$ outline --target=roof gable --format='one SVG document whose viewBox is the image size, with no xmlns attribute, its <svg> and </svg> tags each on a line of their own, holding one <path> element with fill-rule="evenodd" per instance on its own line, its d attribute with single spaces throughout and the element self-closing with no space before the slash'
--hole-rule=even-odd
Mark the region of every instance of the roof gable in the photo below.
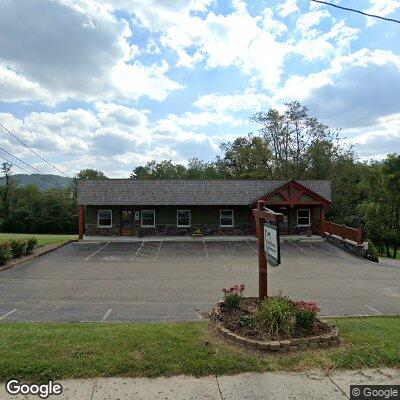
<svg viewBox="0 0 400 400">
<path fill-rule="evenodd" d="M 309 187 L 304 185 L 297 181 L 291 179 L 280 186 L 276 188 L 272 191 L 265 194 L 252 203 L 254 205 L 257 201 L 262 200 L 272 205 L 275 204 L 281 204 L 291 206 L 297 204 L 319 204 L 323 203 L 328 205 L 332 204 L 331 200 L 324 197 L 314 191 Z"/>
</svg>

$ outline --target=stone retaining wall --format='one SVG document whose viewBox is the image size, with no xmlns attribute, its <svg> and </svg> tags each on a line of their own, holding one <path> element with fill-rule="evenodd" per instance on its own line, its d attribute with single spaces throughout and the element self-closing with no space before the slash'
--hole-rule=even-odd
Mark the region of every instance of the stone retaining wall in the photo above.
<svg viewBox="0 0 400 400">
<path fill-rule="evenodd" d="M 368 251 L 367 247 L 363 244 L 359 245 L 355 242 L 346 239 L 342 239 L 341 237 L 334 235 L 326 233 L 326 237 L 328 242 L 336 246 L 341 248 L 346 251 L 353 254 L 361 258 L 368 258 Z"/>
<path fill-rule="evenodd" d="M 221 311 L 220 306 L 223 301 L 219 301 L 213 308 L 210 313 L 210 319 L 215 322 L 217 331 L 225 338 L 245 347 L 259 349 L 259 350 L 277 352 L 291 352 L 301 350 L 323 348 L 338 346 L 340 341 L 338 328 L 332 326 L 332 330 L 329 334 L 303 338 L 295 338 L 286 340 L 274 341 L 261 341 L 253 340 L 235 333 L 226 328 L 220 323 L 221 317 Z M 326 321 L 321 321 L 330 326 Z"/>
</svg>

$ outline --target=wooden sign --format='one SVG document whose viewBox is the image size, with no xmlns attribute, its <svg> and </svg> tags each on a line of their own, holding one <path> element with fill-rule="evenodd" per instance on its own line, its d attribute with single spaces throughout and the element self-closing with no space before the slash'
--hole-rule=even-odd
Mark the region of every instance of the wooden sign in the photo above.
<svg viewBox="0 0 400 400">
<path fill-rule="evenodd" d="M 264 248 L 268 261 L 271 266 L 276 267 L 281 263 L 280 250 L 280 243 L 279 226 L 268 224 L 270 223 L 264 223 Z"/>
</svg>

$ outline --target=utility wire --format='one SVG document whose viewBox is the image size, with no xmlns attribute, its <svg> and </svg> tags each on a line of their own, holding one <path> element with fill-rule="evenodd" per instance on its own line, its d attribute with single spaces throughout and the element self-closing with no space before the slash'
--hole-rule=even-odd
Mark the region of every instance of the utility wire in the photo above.
<svg viewBox="0 0 400 400">
<path fill-rule="evenodd" d="M 28 174 L 32 174 L 32 171 L 29 170 L 16 163 L 3 155 L 0 154 L 0 158 L 1 158 L 10 163 L 11 165 L 16 167 L 28 173 Z M 45 176 L 44 177 L 42 172 L 41 174 L 38 175 L 47 183 L 53 186 L 54 186 L 54 182 L 47 180 Z M 0 148 L 2 150 L 9 154 L 13 157 L 19 160 L 19 159 L 6 151 Z M 21 160 L 20 161 L 32 168 L 35 168 L 33 167 Z"/>
<path fill-rule="evenodd" d="M 20 139 L 13 133 L 6 128 L 2 123 L 0 123 L 0 127 L 1 127 L 6 131 L 14 138 L 20 143 L 28 149 L 34 154 L 49 165 L 55 169 L 59 172 L 66 177 L 68 177 L 65 173 L 48 161 L 41 156 L 31 148 L 24 142 Z"/>
<path fill-rule="evenodd" d="M 361 14 L 365 16 L 366 16 L 383 20 L 391 22 L 399 23 L 400 25 L 400 20 L 398 20 L 377 15 L 373 14 L 370 14 L 356 9 L 344 7 L 326 1 L 318 0 L 309 0 L 312 2 L 318 3 L 331 6 L 336 8 Z"/>
<path fill-rule="evenodd" d="M 44 174 L 44 172 L 43 172 L 35 167 L 34 167 L 28 163 L 22 160 L 6 150 L 0 147 L 0 150 L 12 157 L 26 165 L 30 168 L 36 171 L 41 174 Z"/>
</svg>

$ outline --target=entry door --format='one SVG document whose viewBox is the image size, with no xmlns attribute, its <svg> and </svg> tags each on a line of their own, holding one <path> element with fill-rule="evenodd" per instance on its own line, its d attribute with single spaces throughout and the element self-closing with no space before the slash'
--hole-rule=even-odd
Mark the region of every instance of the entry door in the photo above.
<svg viewBox="0 0 400 400">
<path fill-rule="evenodd" d="M 124 236 L 129 236 L 133 235 L 133 212 L 130 210 L 122 210 L 121 219 L 121 235 Z"/>
</svg>

